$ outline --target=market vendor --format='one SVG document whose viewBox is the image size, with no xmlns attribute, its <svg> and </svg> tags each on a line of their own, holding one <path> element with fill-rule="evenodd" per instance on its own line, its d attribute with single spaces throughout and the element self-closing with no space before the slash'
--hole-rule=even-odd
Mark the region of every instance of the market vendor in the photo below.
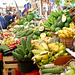
<svg viewBox="0 0 75 75">
<path fill-rule="evenodd" d="M 5 19 L 1 16 L 1 12 L 0 15 L 0 19 L 3 30 L 6 26 L 6 24 Z M 0 29 L 1 31 L 1 27 L 0 25 Z"/>
<path fill-rule="evenodd" d="M 7 16 L 6 14 L 5 18 L 4 16 L 6 23 L 6 29 L 8 25 L 12 23 L 12 17 L 10 11 Z"/>
</svg>

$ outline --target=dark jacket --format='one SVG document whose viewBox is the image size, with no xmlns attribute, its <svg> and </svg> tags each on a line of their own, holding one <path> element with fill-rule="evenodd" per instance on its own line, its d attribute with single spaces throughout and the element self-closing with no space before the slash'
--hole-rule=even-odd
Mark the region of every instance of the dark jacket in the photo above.
<svg viewBox="0 0 75 75">
<path fill-rule="evenodd" d="M 10 23 L 11 25 L 12 20 L 11 22 L 12 18 L 12 17 L 8 15 L 7 15 L 4 17 L 6 22 L 6 28 Z"/>
<path fill-rule="evenodd" d="M 1 16 L 0 15 L 0 19 L 3 30 L 4 29 L 6 25 L 5 19 Z M 1 27 L 0 25 L 0 29 L 1 31 Z"/>
</svg>

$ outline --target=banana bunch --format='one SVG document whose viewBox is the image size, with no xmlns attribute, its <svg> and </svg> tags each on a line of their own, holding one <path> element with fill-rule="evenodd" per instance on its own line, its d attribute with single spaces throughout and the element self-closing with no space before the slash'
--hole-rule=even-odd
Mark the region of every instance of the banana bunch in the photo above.
<svg viewBox="0 0 75 75">
<path fill-rule="evenodd" d="M 36 49 L 45 51 L 48 50 L 48 45 L 42 40 L 41 39 L 38 43 L 38 44 L 35 45 L 35 47 Z"/>
<path fill-rule="evenodd" d="M 48 44 L 49 49 L 54 52 L 58 52 L 59 48 L 59 46 L 55 43 L 50 43 L 52 44 Z"/>
<path fill-rule="evenodd" d="M 64 27 L 63 30 L 59 30 L 58 32 L 58 36 L 61 37 L 66 38 L 73 37 L 75 34 L 75 29 L 71 29 L 71 28 Z"/>
<path fill-rule="evenodd" d="M 43 51 L 45 52 L 41 52 L 41 53 L 34 56 L 32 58 L 33 61 L 38 63 L 39 65 L 43 65 L 48 63 L 49 61 L 50 56 L 51 58 L 51 53 L 47 51 Z"/>
<path fill-rule="evenodd" d="M 71 24 L 70 22 L 70 27 L 71 29 L 75 29 L 75 26 L 73 22 Z"/>
<path fill-rule="evenodd" d="M 59 51 L 67 49 L 66 48 L 62 43 L 56 42 L 58 43 L 54 43 L 48 44 L 49 50 L 50 50 L 54 53 L 58 52 Z"/>
</svg>

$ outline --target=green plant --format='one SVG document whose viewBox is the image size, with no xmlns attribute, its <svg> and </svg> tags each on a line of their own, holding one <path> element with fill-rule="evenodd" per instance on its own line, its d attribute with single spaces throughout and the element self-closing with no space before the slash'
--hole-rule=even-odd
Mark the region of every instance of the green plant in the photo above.
<svg viewBox="0 0 75 75">
<path fill-rule="evenodd" d="M 32 51 L 34 47 L 35 46 L 31 46 L 31 38 L 29 36 L 26 41 L 23 37 L 21 40 L 21 45 L 17 45 L 17 49 L 14 51 L 16 52 L 12 51 L 12 54 L 19 60 L 24 60 L 31 59 L 32 55 L 33 57 Z"/>
</svg>

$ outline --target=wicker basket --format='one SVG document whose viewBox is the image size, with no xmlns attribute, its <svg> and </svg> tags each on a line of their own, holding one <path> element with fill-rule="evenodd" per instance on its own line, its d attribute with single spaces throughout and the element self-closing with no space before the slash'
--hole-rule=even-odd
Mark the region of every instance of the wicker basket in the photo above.
<svg viewBox="0 0 75 75">
<path fill-rule="evenodd" d="M 52 37 L 56 36 L 57 37 L 59 36 L 54 33 L 56 32 L 51 32 Z"/>
<path fill-rule="evenodd" d="M 64 44 L 64 46 L 65 44 L 68 49 L 70 45 L 72 45 L 73 38 L 60 38 L 60 42 Z"/>
</svg>

